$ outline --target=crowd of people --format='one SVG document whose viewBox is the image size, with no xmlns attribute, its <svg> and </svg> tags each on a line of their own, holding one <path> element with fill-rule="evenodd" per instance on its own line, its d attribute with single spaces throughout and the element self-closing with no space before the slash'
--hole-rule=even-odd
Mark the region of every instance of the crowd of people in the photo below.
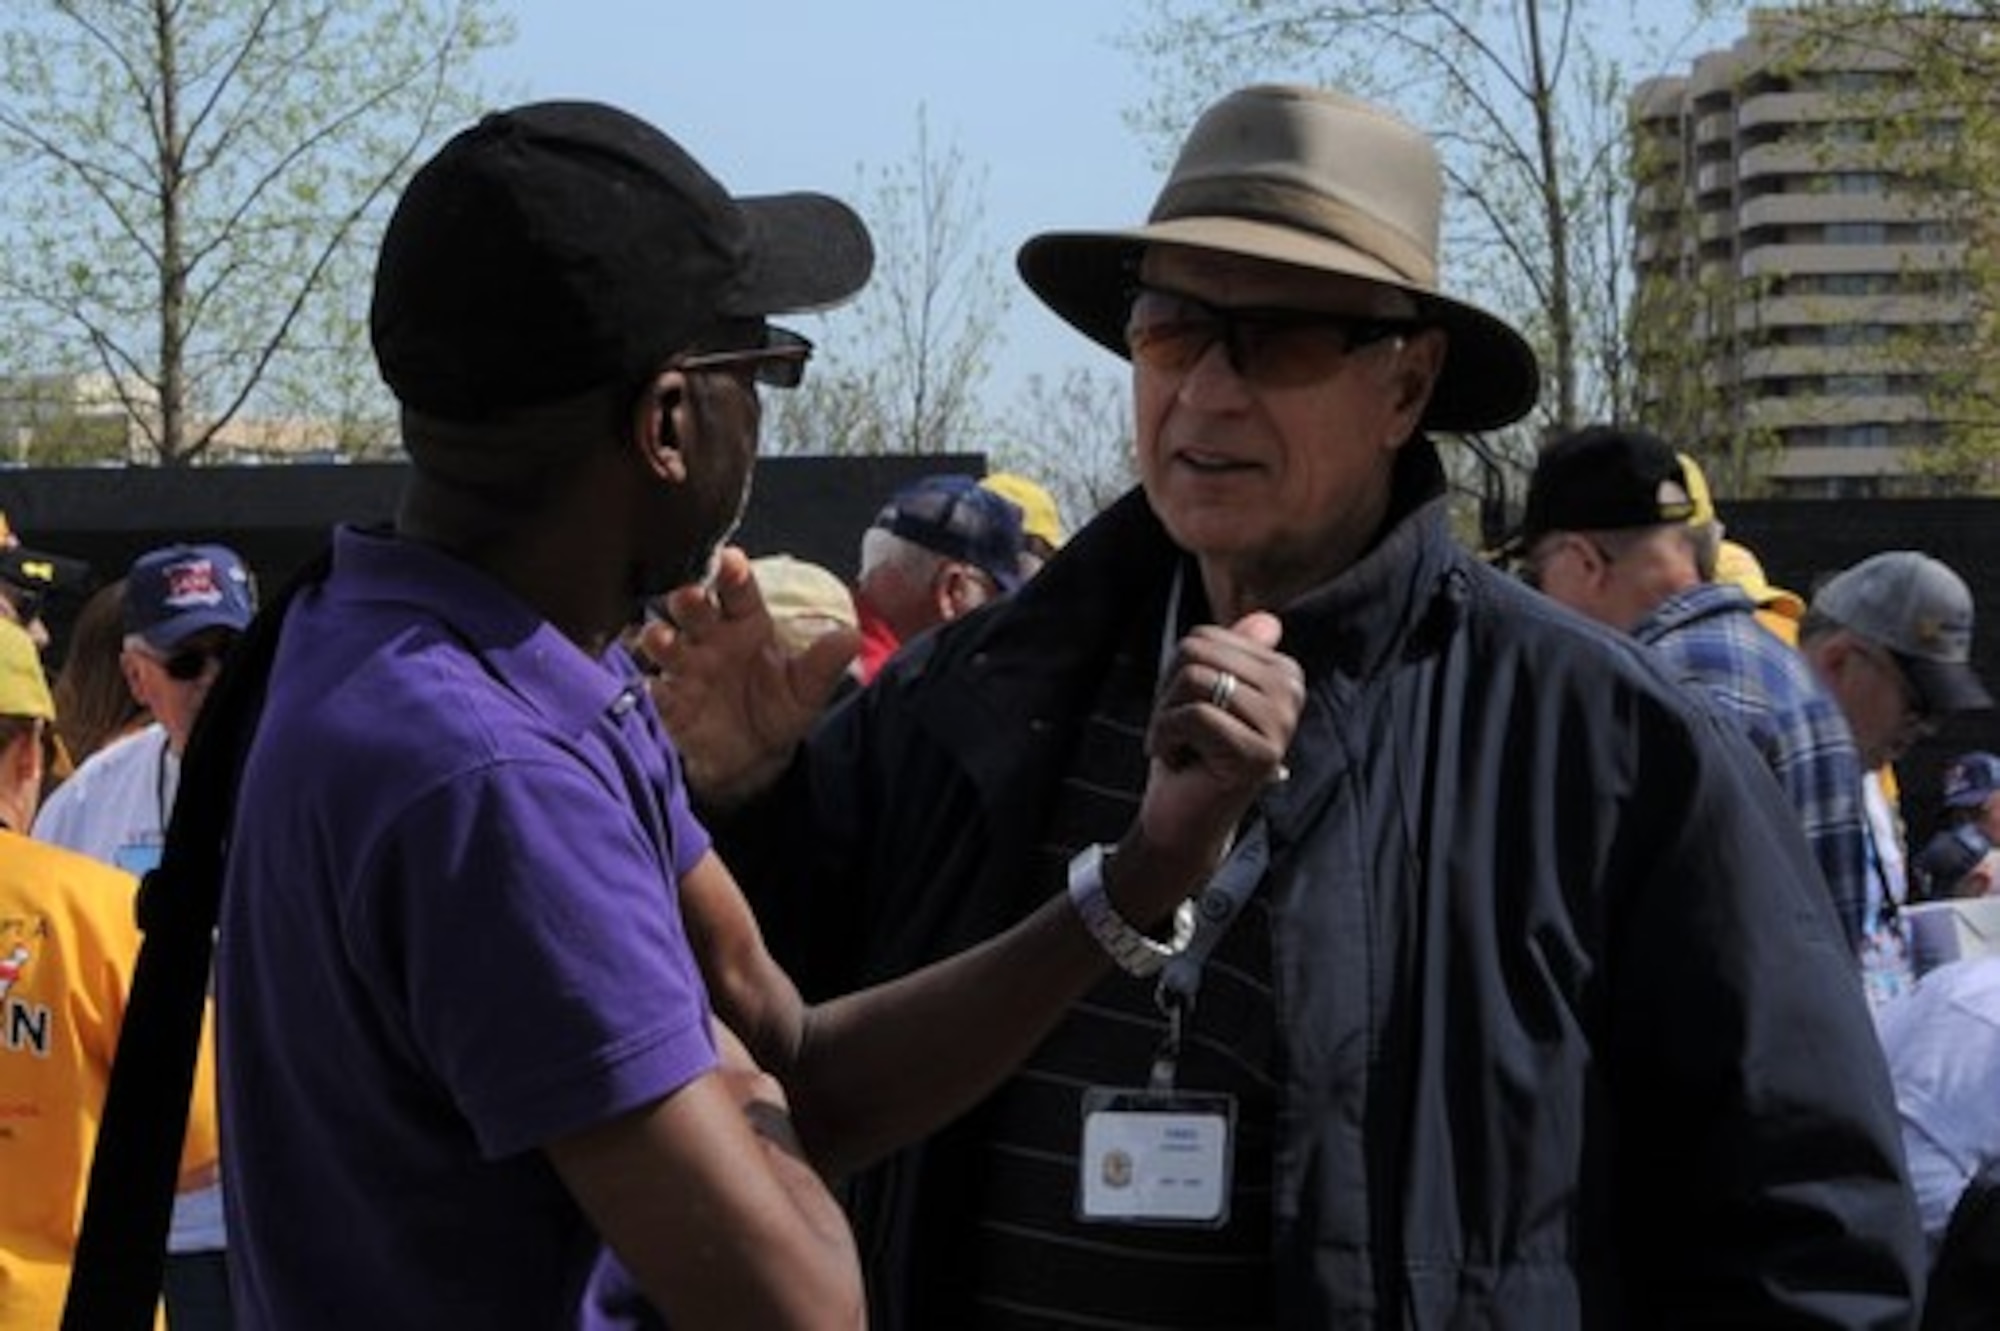
<svg viewBox="0 0 2000 1331">
<path fill-rule="evenodd" d="M 377 262 L 370 329 L 413 467 L 393 529 L 339 528 L 327 565 L 267 609 L 237 552 L 202 540 L 146 552 L 92 600 L 52 693 L 1 552 L 0 702 L 0 999 L 48 1023 L 38 1048 L 0 1050 L 0 1326 L 54 1326 L 137 938 L 129 903 L 165 848 L 191 736 L 226 727 L 241 741 L 217 936 L 214 1058 L 197 1069 L 164 1284 L 171 1328 L 355 1326 L 1049 1328 L 1916 1326 L 2000 1309 L 1957 1254 L 1997 1241 L 1973 1216 L 2000 1178 L 2000 958 L 1919 966 L 1907 908 L 1986 892 L 2000 823 L 2000 758 L 1968 752 L 1945 777 L 1950 823 L 1905 862 L 1893 770 L 1915 740 L 1992 701 L 1972 662 L 1973 598 L 1959 574 L 1920 550 L 1882 551 L 1801 594 L 1771 586 L 1675 443 L 1625 424 L 1583 428 L 1541 451 L 1517 531 L 1485 555 L 1455 538 L 1436 435 L 1507 428 L 1534 408 L 1542 371 L 1515 327 L 1447 290 L 1437 265 L 1445 180 L 1430 138 L 1377 106 L 1324 89 L 1260 84 L 1223 95 L 1192 126 L 1144 223 L 1037 235 L 1018 254 L 1029 290 L 1086 338 L 1129 362 L 1138 486 L 1070 532 L 1051 494 L 1025 475 L 929 475 L 885 498 L 846 571 L 729 544 L 754 470 L 761 393 L 798 385 L 814 349 L 773 319 L 850 299 L 870 277 L 873 242 L 851 208 L 817 193 L 736 198 L 661 130 L 600 103 L 531 103 L 466 127 L 414 174 Z M 203 708 L 222 671 L 255 673 L 255 710 Z"/>
</svg>

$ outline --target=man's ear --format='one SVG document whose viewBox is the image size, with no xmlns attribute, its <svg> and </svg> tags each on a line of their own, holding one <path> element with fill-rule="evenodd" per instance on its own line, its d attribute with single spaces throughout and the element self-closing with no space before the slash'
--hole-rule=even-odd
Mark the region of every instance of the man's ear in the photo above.
<svg viewBox="0 0 2000 1331">
<path fill-rule="evenodd" d="M 1424 329 L 1400 341 L 1393 350 L 1393 358 L 1387 369 L 1395 419 L 1394 437 L 1388 441 L 1389 447 L 1396 448 L 1415 434 L 1442 368 L 1447 336 L 1440 329 Z"/>
<path fill-rule="evenodd" d="M 121 648 L 119 661 L 121 673 L 125 680 L 127 687 L 135 702 L 144 707 L 151 708 L 151 701 L 141 668 L 135 658 L 135 652 L 130 648 Z"/>
<path fill-rule="evenodd" d="M 688 425 L 686 384 L 680 373 L 671 371 L 659 376 L 640 397 L 634 413 L 633 431 L 646 465 L 656 474 L 676 482 L 686 478 L 686 466 L 681 447 L 681 439 Z"/>
</svg>

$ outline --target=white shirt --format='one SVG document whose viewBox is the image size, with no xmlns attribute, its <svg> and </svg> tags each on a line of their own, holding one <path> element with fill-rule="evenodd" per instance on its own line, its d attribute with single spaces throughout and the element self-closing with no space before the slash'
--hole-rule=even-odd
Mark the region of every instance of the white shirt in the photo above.
<svg viewBox="0 0 2000 1331">
<path fill-rule="evenodd" d="M 1980 957 L 1945 965 L 1927 973 L 1911 995 L 1878 1008 L 1877 1025 L 1894 1084 L 1906 1158 L 1924 1229 L 1933 1257 L 1958 1199 L 1972 1177 L 2000 1158 L 2000 957 Z"/>
<path fill-rule="evenodd" d="M 1907 896 L 1907 862 L 1900 816 L 1889 800 L 1877 772 L 1871 771 L 1864 776 L 1863 788 L 1869 873 L 1860 952 L 1860 964 L 1865 991 L 1872 1005 L 1879 1005 L 1906 996 L 1916 984 L 1907 920 L 1900 913 Z"/>
<path fill-rule="evenodd" d="M 35 839 L 69 848 L 140 876 L 157 865 L 180 776 L 180 757 L 170 752 L 166 730 L 156 722 L 97 751 L 57 788 L 42 807 L 32 827 Z M 167 1243 L 168 1251 L 179 1253 L 217 1250 L 227 1246 L 220 1185 L 177 1194 Z"/>
<path fill-rule="evenodd" d="M 167 732 L 156 722 L 115 741 L 90 756 L 46 801 L 34 822 L 33 835 L 37 839 L 71 849 L 139 875 L 155 866 L 179 781 L 180 758 L 169 751 Z"/>
</svg>

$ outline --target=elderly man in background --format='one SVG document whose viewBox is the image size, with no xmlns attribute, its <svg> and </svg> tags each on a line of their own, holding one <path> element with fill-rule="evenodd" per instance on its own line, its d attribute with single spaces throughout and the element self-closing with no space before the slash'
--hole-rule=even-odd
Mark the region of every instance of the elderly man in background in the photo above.
<svg viewBox="0 0 2000 1331">
<path fill-rule="evenodd" d="M 923 478 L 899 489 L 881 509 L 862 537 L 855 600 L 862 638 L 856 676 L 867 685 L 902 644 L 1018 588 L 1024 576 L 1022 510 L 1015 503 L 964 475 L 942 474 Z"/>
<path fill-rule="evenodd" d="M 878 1328 L 1907 1326 L 1922 1259 L 1886 1075 L 1840 929 L 1797 821 L 1741 736 L 1675 684 L 1648 653 L 1585 624 L 1476 560 L 1452 539 L 1443 469 L 1429 433 L 1499 429 L 1533 406 L 1539 368 L 1517 332 L 1438 286 L 1442 170 L 1430 139 L 1378 107 L 1316 88 L 1258 86 L 1226 95 L 1196 122 L 1144 226 L 1036 236 L 1018 256 L 1026 282 L 1060 317 L 1131 364 L 1139 490 L 1110 506 L 1019 592 L 926 637 L 795 745 L 819 704 L 771 664 L 770 623 L 743 571 L 674 594 L 674 623 L 647 631 L 670 729 L 703 763 L 710 808 L 779 954 L 820 991 L 898 973 L 1001 929 L 1065 883 L 1083 900 L 1142 871 L 1107 853 L 1150 766 L 1178 761 L 1143 738 L 1167 642 L 1257 610 L 1280 614 L 1308 693 L 1285 773 L 1243 823 L 1184 947 L 1102 914 L 1092 928 L 1119 966 L 1006 1083 L 963 1120 L 852 1189 Z M 1263 706 L 1262 689 L 1223 669 L 1208 699 L 1223 714 Z"/>
<path fill-rule="evenodd" d="M 125 576 L 123 672 L 134 699 L 150 712 L 152 723 L 97 750 L 54 792 L 33 825 L 36 839 L 77 850 L 140 877 L 158 864 L 180 783 L 181 766 L 190 736 L 221 665 L 254 615 L 257 591 L 249 568 L 233 549 L 216 544 L 175 544 L 142 553 Z M 220 1183 L 177 1196 L 168 1241 L 165 1283 L 168 1311 L 178 1331 L 222 1331 L 232 1325 L 224 1202 Z"/>
<path fill-rule="evenodd" d="M 1518 541 L 1526 579 L 1556 600 L 1654 649 L 1676 677 L 1704 692 L 1743 729 L 1791 801 L 1821 869 L 1832 903 L 1851 941 L 1859 943 L 1866 892 L 1866 856 L 1859 758 L 1840 711 L 1795 650 L 1757 622 L 1755 604 L 1741 588 L 1712 581 L 1714 545 L 1719 535 L 1711 504 L 1704 508 L 1705 483 L 1665 441 L 1645 431 L 1598 425 L 1559 438 L 1541 452 L 1531 477 Z"/>
<path fill-rule="evenodd" d="M 1904 833 L 1879 775 L 1949 716 L 1992 707 L 1992 698 L 1970 662 L 1975 608 L 1969 588 L 1949 565 L 1918 551 L 1898 550 L 1876 554 L 1835 575 L 1815 591 L 1799 631 L 1799 649 L 1841 709 L 1867 772 L 1863 787 L 1868 869 L 1861 938 L 1862 971 L 1871 1000 L 1879 1004 L 1906 994 L 1915 982 L 1907 925 L 1900 913 L 1909 891 Z"/>
</svg>

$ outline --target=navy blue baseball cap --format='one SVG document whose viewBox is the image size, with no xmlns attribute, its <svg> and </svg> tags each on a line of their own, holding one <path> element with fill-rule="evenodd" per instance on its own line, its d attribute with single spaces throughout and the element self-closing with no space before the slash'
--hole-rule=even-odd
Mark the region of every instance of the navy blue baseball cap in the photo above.
<svg viewBox="0 0 2000 1331">
<path fill-rule="evenodd" d="M 1983 804 L 1988 797 L 2000 790 L 2000 757 L 1984 751 L 1972 751 L 1956 757 L 1946 768 L 1942 780 L 1943 801 L 1946 806 L 1954 808 L 1972 808 Z"/>
<path fill-rule="evenodd" d="M 987 574 L 1004 591 L 1014 591 L 1022 582 L 1023 514 L 1018 504 L 980 485 L 974 477 L 957 474 L 927 476 L 900 489 L 878 513 L 873 525 L 953 560 L 971 564 Z"/>
<path fill-rule="evenodd" d="M 1931 838 L 1913 859 L 1912 866 L 1930 896 L 1948 896 L 1993 848 L 1977 826 L 1966 824 L 1941 830 Z"/>
<path fill-rule="evenodd" d="M 240 632 L 247 628 L 256 611 L 255 585 L 247 567 L 234 551 L 223 545 L 174 545 L 147 552 L 134 561 L 126 578 L 125 629 L 157 651 L 169 652 L 197 632 L 220 627 Z"/>
</svg>

